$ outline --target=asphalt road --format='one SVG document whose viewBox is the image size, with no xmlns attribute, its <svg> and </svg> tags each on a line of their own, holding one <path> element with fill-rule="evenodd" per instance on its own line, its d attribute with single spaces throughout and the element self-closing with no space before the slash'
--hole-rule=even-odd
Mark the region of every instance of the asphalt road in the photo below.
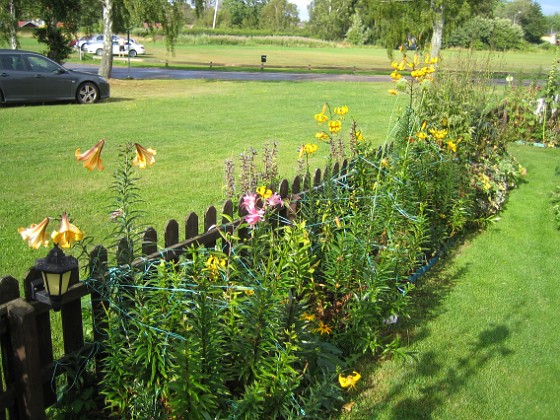
<svg viewBox="0 0 560 420">
<path fill-rule="evenodd" d="M 118 67 L 114 66 L 112 70 L 111 78 L 120 79 L 125 79 L 129 78 L 141 80 L 154 79 L 176 79 L 174 80 L 186 79 L 231 80 L 236 81 L 330 81 L 353 82 L 382 82 L 389 81 L 392 79 L 387 75 L 376 75 L 372 76 L 345 74 L 289 73 L 280 73 L 265 69 L 261 71 L 253 72 L 240 72 L 201 70 L 182 70 L 151 68 L 127 67 Z M 99 66 L 83 64 L 69 63 L 65 67 L 76 70 L 97 73 Z"/>
</svg>

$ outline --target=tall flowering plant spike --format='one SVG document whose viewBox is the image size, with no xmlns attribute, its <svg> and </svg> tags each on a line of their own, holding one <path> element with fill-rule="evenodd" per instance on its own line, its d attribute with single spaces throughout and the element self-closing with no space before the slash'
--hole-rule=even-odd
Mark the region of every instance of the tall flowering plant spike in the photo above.
<svg viewBox="0 0 560 420">
<path fill-rule="evenodd" d="M 24 241 L 26 241 L 30 248 L 37 249 L 41 246 L 47 247 L 49 243 L 49 238 L 46 232 L 47 227 L 50 219 L 46 217 L 38 224 L 31 224 L 28 228 L 19 227 L 18 232 Z"/>
<path fill-rule="evenodd" d="M 81 154 L 79 147 L 75 152 L 75 156 L 79 162 L 83 162 L 83 166 L 88 170 L 92 171 L 96 168 L 101 171 L 104 167 L 101 157 L 101 153 L 105 143 L 105 139 L 101 139 L 97 144 L 85 152 Z"/>
<path fill-rule="evenodd" d="M 155 158 L 154 157 L 157 153 L 155 149 L 149 148 L 145 148 L 136 142 L 134 145 L 136 150 L 136 155 L 132 161 L 132 165 L 141 168 L 139 169 L 144 169 L 148 166 L 152 166 L 155 162 Z"/>
<path fill-rule="evenodd" d="M 66 249 L 70 248 L 73 243 L 79 241 L 83 239 L 85 233 L 77 227 L 69 222 L 68 218 L 66 213 L 62 213 L 61 226 L 59 231 L 54 230 L 51 236 L 53 242 L 61 247 Z"/>
</svg>

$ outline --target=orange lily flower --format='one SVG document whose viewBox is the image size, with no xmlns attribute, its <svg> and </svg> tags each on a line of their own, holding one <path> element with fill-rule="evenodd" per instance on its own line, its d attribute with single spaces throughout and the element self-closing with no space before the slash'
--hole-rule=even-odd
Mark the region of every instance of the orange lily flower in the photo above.
<svg viewBox="0 0 560 420">
<path fill-rule="evenodd" d="M 91 171 L 92 171 L 96 168 L 100 170 L 104 169 L 101 158 L 101 154 L 105 141 L 103 138 L 97 144 L 87 151 L 81 154 L 79 147 L 75 152 L 75 156 L 78 161 L 84 161 L 84 167 Z"/>
<path fill-rule="evenodd" d="M 59 231 L 54 230 L 51 236 L 54 243 L 59 245 L 62 248 L 70 248 L 73 242 L 79 241 L 84 238 L 84 233 L 77 227 L 69 222 L 66 212 L 62 214 L 61 227 Z"/>
<path fill-rule="evenodd" d="M 46 229 L 49 222 L 49 217 L 45 217 L 39 224 L 32 224 L 26 228 L 20 227 L 18 231 L 24 241 L 28 242 L 28 246 L 34 249 L 38 249 L 41 245 L 48 246 L 49 241 L 48 236 L 46 233 Z"/>
<path fill-rule="evenodd" d="M 133 159 L 132 164 L 133 166 L 137 166 L 141 169 L 145 169 L 148 166 L 152 166 L 155 162 L 154 156 L 157 154 L 155 149 L 149 148 L 147 149 L 137 143 L 134 144 L 136 151 L 136 157 Z"/>
</svg>

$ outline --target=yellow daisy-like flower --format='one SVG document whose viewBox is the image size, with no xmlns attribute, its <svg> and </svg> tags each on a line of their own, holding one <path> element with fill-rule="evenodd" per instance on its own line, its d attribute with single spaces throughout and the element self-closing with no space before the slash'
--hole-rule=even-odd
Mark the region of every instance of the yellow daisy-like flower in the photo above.
<svg viewBox="0 0 560 420">
<path fill-rule="evenodd" d="M 156 162 L 154 157 L 157 153 L 155 149 L 149 148 L 147 149 L 137 143 L 134 144 L 136 151 L 136 155 L 132 162 L 132 166 L 137 166 L 141 169 L 145 169 L 147 166 L 151 166 Z"/>
<path fill-rule="evenodd" d="M 301 315 L 300 319 L 311 322 L 315 320 L 315 315 L 313 314 L 305 313 Z"/>
<path fill-rule="evenodd" d="M 457 144 L 455 143 L 451 140 L 450 140 L 446 142 L 447 146 L 452 152 L 456 152 L 457 150 Z"/>
<path fill-rule="evenodd" d="M 29 247 L 34 249 L 38 249 L 41 245 L 47 247 L 49 242 L 48 236 L 46 233 L 46 229 L 48 225 L 49 221 L 49 217 L 45 217 L 39 224 L 32 224 L 26 228 L 20 227 L 18 231 L 24 241 L 26 241 Z"/>
<path fill-rule="evenodd" d="M 261 186 L 256 189 L 256 193 L 264 199 L 267 199 L 272 196 L 273 193 L 271 189 L 269 189 L 265 186 Z"/>
<path fill-rule="evenodd" d="M 389 159 L 387 158 L 383 158 L 381 161 L 381 166 L 384 168 L 388 168 L 389 166 Z"/>
<path fill-rule="evenodd" d="M 448 134 L 447 130 L 441 129 L 443 130 L 430 129 L 429 131 L 432 136 L 438 140 L 440 140 L 444 139 L 447 135 Z"/>
<path fill-rule="evenodd" d="M 389 89 L 388 92 L 391 95 L 396 96 L 400 93 L 395 89 Z"/>
<path fill-rule="evenodd" d="M 427 134 L 423 131 L 421 131 L 417 133 L 416 137 L 421 140 L 423 140 L 427 138 Z"/>
<path fill-rule="evenodd" d="M 314 119 L 319 123 L 323 123 L 327 121 L 328 120 L 328 116 L 323 113 L 319 113 L 314 115 Z"/>
<path fill-rule="evenodd" d="M 337 133 L 341 130 L 342 126 L 342 124 L 340 121 L 332 120 L 328 122 L 328 128 L 331 133 Z"/>
<path fill-rule="evenodd" d="M 327 140 L 329 139 L 329 135 L 327 133 L 323 132 L 318 132 L 315 134 L 315 138 L 319 140 Z"/>
<path fill-rule="evenodd" d="M 349 110 L 348 106 L 344 105 L 345 106 L 335 107 L 334 109 L 334 113 L 338 115 L 342 116 L 347 114 Z"/>
<path fill-rule="evenodd" d="M 338 378 L 340 386 L 343 388 L 355 389 L 357 382 L 361 379 L 361 375 L 357 372 L 353 370 L 353 374 L 345 376 L 341 374 L 339 374 Z"/>
<path fill-rule="evenodd" d="M 321 335 L 326 334 L 326 335 L 331 334 L 332 330 L 332 329 L 329 325 L 324 323 L 323 321 L 319 321 L 317 328 L 316 327 L 315 331 L 320 333 Z"/>
<path fill-rule="evenodd" d="M 79 148 L 75 150 L 75 156 L 78 161 L 83 161 L 83 165 L 87 170 L 93 171 L 96 167 L 99 171 L 104 169 L 101 158 L 101 154 L 105 141 L 103 138 L 97 144 L 85 152 L 81 154 Z"/>
<path fill-rule="evenodd" d="M 396 70 L 390 74 L 390 75 L 393 80 L 396 81 L 400 80 L 402 77 L 402 75 Z"/>
<path fill-rule="evenodd" d="M 74 225 L 69 222 L 68 218 L 66 213 L 62 213 L 61 226 L 59 231 L 52 231 L 51 237 L 54 243 L 65 249 L 70 248 L 73 243 L 82 240 L 85 234 L 84 232 Z"/>
</svg>

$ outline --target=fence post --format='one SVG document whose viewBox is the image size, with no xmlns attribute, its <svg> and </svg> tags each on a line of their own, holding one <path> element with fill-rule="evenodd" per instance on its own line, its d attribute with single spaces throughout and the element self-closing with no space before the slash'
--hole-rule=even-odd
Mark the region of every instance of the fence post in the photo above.
<svg viewBox="0 0 560 420">
<path fill-rule="evenodd" d="M 16 376 L 14 370 L 14 364 L 11 360 L 13 356 L 12 344 L 8 334 L 0 334 L 0 359 L 2 363 L 0 366 L 1 371 L 0 376 L 4 376 L 4 382 L 8 387 L 16 381 Z M 0 305 L 16 299 L 20 297 L 19 284 L 15 278 L 10 276 L 5 276 L 0 279 Z M 4 420 L 7 418 L 13 419 L 17 418 L 17 412 L 18 408 L 13 406 L 7 407 L 8 413 L 8 417 L 6 417 L 6 412 L 4 409 L 0 409 L 0 419 Z M 2 389 L 7 390 L 0 384 L 0 394 Z"/>
<path fill-rule="evenodd" d="M 107 335 L 105 331 L 108 327 L 107 315 L 107 311 L 109 307 L 109 303 L 106 299 L 107 288 L 106 281 L 106 275 L 108 271 L 108 256 L 107 251 L 103 246 L 99 245 L 94 248 L 90 254 L 90 275 L 94 283 L 90 287 L 90 295 L 92 307 L 93 336 L 96 343 L 102 343 Z M 100 351 L 96 353 L 96 374 L 99 382 L 102 378 L 102 364 L 103 360 L 106 356 L 102 346 Z"/>
<path fill-rule="evenodd" d="M 10 324 L 14 366 L 14 371 L 16 375 L 16 387 L 17 403 L 21 418 L 36 419 L 46 419 L 44 408 L 45 406 L 43 394 L 39 353 L 39 348 L 37 340 L 37 330 L 35 320 L 35 312 L 33 306 L 21 299 L 15 299 L 8 304 L 8 315 Z"/>
</svg>

